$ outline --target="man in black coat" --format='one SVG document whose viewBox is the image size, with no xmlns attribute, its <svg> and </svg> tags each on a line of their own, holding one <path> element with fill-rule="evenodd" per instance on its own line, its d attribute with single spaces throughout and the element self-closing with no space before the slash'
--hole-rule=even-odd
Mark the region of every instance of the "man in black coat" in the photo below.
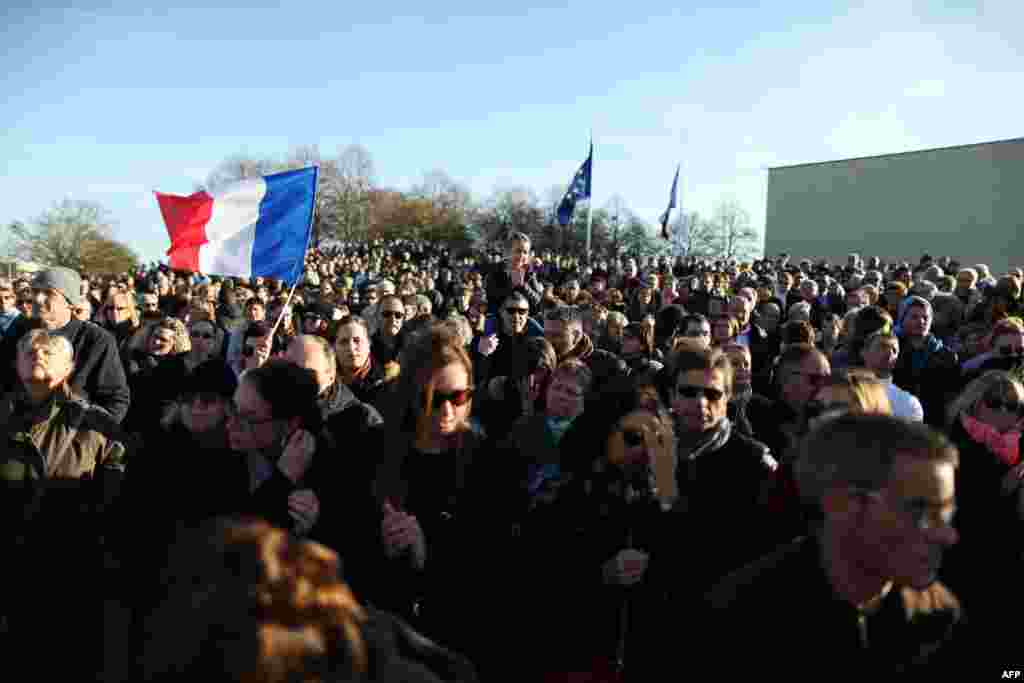
<svg viewBox="0 0 1024 683">
<path fill-rule="evenodd" d="M 924 426 L 885 415 L 844 415 L 817 426 L 802 444 L 796 473 L 801 494 L 819 509 L 821 521 L 815 532 L 783 546 L 725 578 L 707 595 L 698 641 L 692 649 L 705 665 L 718 666 L 736 656 L 738 642 L 746 659 L 758 662 L 758 670 L 769 675 L 777 671 L 797 681 L 817 677 L 825 667 L 842 667 L 844 677 L 854 680 L 870 676 L 892 677 L 896 674 L 910 674 L 914 681 L 928 673 L 950 677 L 949 665 L 965 660 L 951 649 L 964 637 L 959 600 L 937 580 L 944 550 L 956 543 L 959 535 L 952 525 L 957 450 L 943 435 Z M 798 656 L 793 656 L 793 643 L 800 643 Z"/>
<path fill-rule="evenodd" d="M 522 233 L 513 233 L 506 242 L 506 251 L 505 260 L 487 274 L 485 282 L 489 315 L 497 315 L 501 305 L 513 291 L 519 292 L 525 296 L 533 314 L 537 314 L 543 294 L 543 288 L 538 279 L 536 273 L 530 271 L 531 245 L 529 237 Z"/>
</svg>

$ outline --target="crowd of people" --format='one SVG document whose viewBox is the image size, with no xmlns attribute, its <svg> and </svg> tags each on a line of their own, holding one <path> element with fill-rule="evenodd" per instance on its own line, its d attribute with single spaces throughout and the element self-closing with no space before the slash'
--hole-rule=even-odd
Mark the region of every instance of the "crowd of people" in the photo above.
<svg viewBox="0 0 1024 683">
<path fill-rule="evenodd" d="M 8 598 L 0 603 L 0 642 L 73 680 L 390 681 L 642 681 L 705 666 L 734 666 L 740 652 L 761 671 L 809 678 L 828 666 L 862 674 L 947 672 L 979 658 L 1020 667 L 1024 653 L 1007 621 L 1024 602 L 1014 584 L 1024 568 L 1024 321 L 1023 270 L 998 274 L 945 257 L 910 264 L 851 254 L 845 264 L 792 260 L 786 255 L 743 263 L 683 258 L 580 259 L 533 250 L 529 236 L 513 232 L 499 250 L 457 254 L 429 242 L 338 243 L 309 251 L 300 283 L 177 272 L 160 265 L 108 277 L 55 267 L 0 283 L 0 476 Z"/>
</svg>

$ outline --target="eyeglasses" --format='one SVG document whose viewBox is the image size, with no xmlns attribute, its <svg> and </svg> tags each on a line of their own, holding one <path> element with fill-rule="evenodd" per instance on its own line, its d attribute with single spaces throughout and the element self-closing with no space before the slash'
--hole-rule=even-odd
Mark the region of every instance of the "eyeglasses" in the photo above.
<svg viewBox="0 0 1024 683">
<path fill-rule="evenodd" d="M 507 307 L 504 311 L 510 315 L 517 315 L 526 316 L 530 313 L 528 308 L 523 308 Z"/>
<path fill-rule="evenodd" d="M 206 333 L 192 332 L 190 336 L 194 339 L 212 340 L 216 336 L 212 333 Z"/>
<path fill-rule="evenodd" d="M 1024 403 L 1017 401 L 1009 401 L 994 397 L 985 397 L 984 402 L 991 410 L 1002 412 L 1009 414 L 1014 414 L 1018 417 L 1024 417 Z"/>
<path fill-rule="evenodd" d="M 235 421 L 239 426 L 248 431 L 254 431 L 256 427 L 262 424 L 269 423 L 274 421 L 273 417 L 261 419 L 257 419 L 252 417 L 241 414 L 236 404 L 232 401 L 227 404 L 226 409 L 226 413 L 229 420 Z"/>
<path fill-rule="evenodd" d="M 889 505 L 909 518 L 916 529 L 923 530 L 951 527 L 957 510 L 956 504 L 946 504 L 933 503 L 922 499 L 893 501 L 889 499 L 879 491 L 871 491 L 853 487 L 852 492 L 859 497 Z"/>
<path fill-rule="evenodd" d="M 707 336 L 711 336 L 711 330 L 708 328 L 702 328 L 698 330 L 696 329 L 690 329 L 683 331 L 682 336 L 692 338 Z"/>
<path fill-rule="evenodd" d="M 396 311 L 382 311 L 381 313 L 382 317 L 400 320 L 404 319 L 405 315 L 404 312 Z"/>
<path fill-rule="evenodd" d="M 473 387 L 468 388 L 452 392 L 441 392 L 436 390 L 433 392 L 432 405 L 434 409 L 440 409 L 445 402 L 451 402 L 453 406 L 458 407 L 464 406 L 472 399 L 474 392 Z"/>
<path fill-rule="evenodd" d="M 723 399 L 725 393 L 723 390 L 711 387 L 707 387 L 688 385 L 679 385 L 676 389 L 677 395 L 682 398 L 693 399 L 704 397 L 710 402 L 717 402 Z"/>
</svg>

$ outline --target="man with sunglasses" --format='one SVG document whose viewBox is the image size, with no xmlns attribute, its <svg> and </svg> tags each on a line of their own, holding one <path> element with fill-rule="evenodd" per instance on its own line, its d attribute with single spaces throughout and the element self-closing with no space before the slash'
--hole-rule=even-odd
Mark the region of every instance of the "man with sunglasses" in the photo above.
<svg viewBox="0 0 1024 683">
<path fill-rule="evenodd" d="M 379 323 L 377 333 L 372 336 L 372 355 L 383 365 L 396 361 L 401 350 L 404 339 L 403 327 L 406 315 L 406 308 L 401 298 L 392 294 L 382 298 L 379 303 Z"/>
<path fill-rule="evenodd" d="M 482 386 L 493 377 L 515 374 L 516 369 L 522 361 L 526 339 L 544 335 L 544 330 L 536 321 L 529 317 L 529 302 L 521 292 L 513 291 L 502 304 L 498 315 L 486 318 L 484 333 L 477 336 L 472 345 L 474 370 L 477 384 Z"/>
<path fill-rule="evenodd" d="M 692 566 L 693 588 L 703 589 L 724 573 L 740 566 L 768 549 L 764 541 L 770 529 L 767 511 L 760 502 L 762 493 L 771 486 L 777 464 L 765 445 L 741 434 L 727 416 L 729 400 L 733 392 L 734 370 L 728 356 L 719 349 L 680 351 L 666 380 L 679 443 L 677 454 L 676 477 L 680 502 L 692 521 L 688 538 L 694 560 Z"/>
<path fill-rule="evenodd" d="M 736 654 L 736 644 L 742 643 L 743 656 L 758 662 L 762 674 L 780 673 L 797 681 L 819 677 L 824 667 L 841 667 L 845 679 L 910 677 L 914 680 L 946 680 L 966 652 L 953 653 L 964 637 L 959 600 L 937 579 L 945 551 L 959 541 L 953 525 L 958 451 L 944 435 L 923 425 L 880 414 L 849 414 L 821 422 L 802 443 L 795 464 L 800 495 L 818 512 L 814 533 L 790 542 L 722 580 L 706 597 L 707 612 L 695 650 L 708 663 Z M 800 642 L 800 656 L 779 656 Z M 971 658 L 970 662 L 999 660 Z"/>
<path fill-rule="evenodd" d="M 792 344 L 776 360 L 774 371 L 774 400 L 768 405 L 750 404 L 747 414 L 756 438 L 768 445 L 772 452 L 784 457 L 796 443 L 804 427 L 804 409 L 831 374 L 831 365 L 827 357 L 811 344 Z"/>
</svg>

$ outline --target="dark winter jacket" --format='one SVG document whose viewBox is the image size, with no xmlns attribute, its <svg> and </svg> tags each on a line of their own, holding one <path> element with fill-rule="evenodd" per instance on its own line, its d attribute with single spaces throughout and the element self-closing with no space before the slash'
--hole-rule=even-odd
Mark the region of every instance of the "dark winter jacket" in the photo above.
<svg viewBox="0 0 1024 683">
<path fill-rule="evenodd" d="M 960 369 L 957 353 L 945 346 L 935 335 L 928 335 L 925 341 L 925 347 L 921 349 L 913 349 L 909 341 L 901 339 L 901 351 L 892 375 L 894 384 L 920 398 L 923 406 L 925 420 L 928 424 L 939 427 L 944 423 L 946 405 L 956 394 L 960 387 Z"/>
<path fill-rule="evenodd" d="M 862 618 L 855 607 L 837 597 L 822 568 L 820 544 L 812 537 L 804 537 L 786 545 L 726 577 L 707 595 L 705 615 L 697 616 L 701 625 L 692 648 L 701 667 L 720 666 L 733 659 L 741 649 L 744 658 L 759 662 L 759 669 L 767 675 L 778 674 L 792 680 L 814 680 L 823 669 L 840 667 L 848 679 L 923 673 L 919 667 L 940 665 L 947 650 L 961 633 L 961 609 L 955 596 L 939 582 L 921 590 L 897 585 L 889 592 L 876 612 Z M 799 643 L 799 656 L 793 654 L 794 643 Z"/>
</svg>

